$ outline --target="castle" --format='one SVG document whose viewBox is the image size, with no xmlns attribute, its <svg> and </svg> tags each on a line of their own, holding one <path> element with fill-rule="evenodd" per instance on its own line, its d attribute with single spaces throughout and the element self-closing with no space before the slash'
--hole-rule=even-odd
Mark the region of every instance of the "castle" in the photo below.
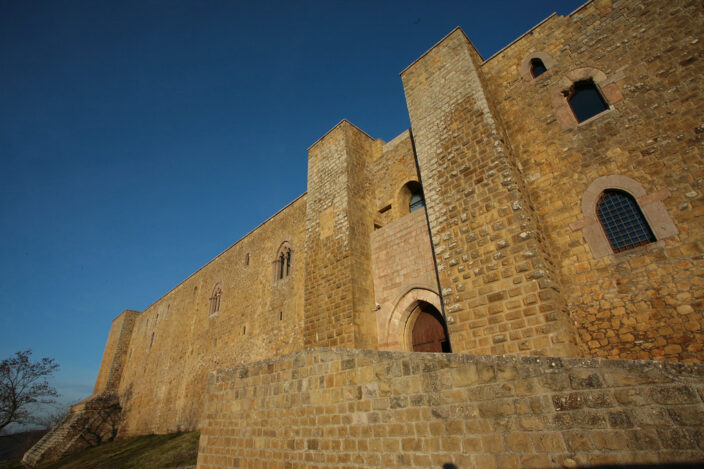
<svg viewBox="0 0 704 469">
<path fill-rule="evenodd" d="M 704 460 L 704 313 L 704 163 L 704 57 L 701 39 L 704 17 L 701 2 L 673 1 L 593 0 L 566 17 L 553 15 L 488 59 L 483 59 L 459 27 L 401 72 L 412 129 L 384 143 L 344 119 L 308 149 L 308 190 L 142 312 L 126 310 L 113 321 L 94 391 L 96 396 L 111 396 L 122 406 L 121 436 L 201 429 L 198 469 L 232 467 L 437 467 L 450 462 L 462 467 L 573 467 L 584 465 Z M 70 439 L 56 430 L 24 458 L 30 462 L 61 452 Z M 77 415 L 90 411 L 91 397 L 62 426 L 78 431 Z"/>
</svg>

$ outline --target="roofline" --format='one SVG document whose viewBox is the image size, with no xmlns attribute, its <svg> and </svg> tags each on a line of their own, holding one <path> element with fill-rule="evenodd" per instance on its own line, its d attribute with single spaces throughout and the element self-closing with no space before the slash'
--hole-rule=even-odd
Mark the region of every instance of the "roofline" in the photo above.
<svg viewBox="0 0 704 469">
<path fill-rule="evenodd" d="M 555 12 L 554 12 L 522 34 L 505 46 L 496 52 L 491 56 L 482 62 L 482 65 L 486 63 L 503 52 L 510 47 L 532 32 L 540 26 L 552 18 L 559 15 Z"/>
<path fill-rule="evenodd" d="M 115 321 L 126 313 L 133 312 L 138 314 L 136 315 L 142 314 L 143 311 L 140 311 L 131 309 L 128 309 L 124 310 L 113 319 L 112 322 L 114 323 Z"/>
<path fill-rule="evenodd" d="M 307 152 L 314 146 L 320 142 L 338 127 L 345 123 L 350 125 L 361 132 L 374 142 L 376 139 L 372 137 L 366 132 L 351 122 L 346 118 L 344 118 L 340 121 L 329 130 L 325 134 L 319 138 L 312 144 L 307 148 Z"/>
<path fill-rule="evenodd" d="M 246 238 L 253 234 L 257 230 L 302 198 L 307 195 L 307 191 L 306 191 L 273 214 L 239 239 L 201 267 L 176 285 L 143 310 L 142 312 L 145 312 L 157 303 L 197 274 L 202 270 L 215 261 Z"/>
<path fill-rule="evenodd" d="M 427 50 L 420 56 L 400 72 L 399 75 L 402 75 L 409 69 L 423 58 L 444 41 L 450 36 L 458 30 L 462 33 L 465 38 L 481 58 L 481 54 L 477 50 L 471 42 L 460 26 L 459 25 L 454 28 L 441 39 L 432 46 Z"/>
<path fill-rule="evenodd" d="M 496 52 L 490 57 L 483 61 L 482 66 L 497 56 L 529 34 L 549 20 L 556 16 L 564 18 L 569 17 L 573 15 L 585 7 L 589 4 L 593 2 L 593 0 L 587 0 L 587 1 L 570 13 L 563 17 L 554 12 L 521 35 L 502 48 Z"/>
</svg>

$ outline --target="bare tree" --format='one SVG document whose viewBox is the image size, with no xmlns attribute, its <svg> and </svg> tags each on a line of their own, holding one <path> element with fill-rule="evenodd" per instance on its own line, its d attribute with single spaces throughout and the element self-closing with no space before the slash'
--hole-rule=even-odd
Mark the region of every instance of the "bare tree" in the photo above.
<svg viewBox="0 0 704 469">
<path fill-rule="evenodd" d="M 48 383 L 47 377 L 52 376 L 59 366 L 52 358 L 43 358 L 38 361 L 31 361 L 31 350 L 17 351 L 15 355 L 0 362 L 0 432 L 10 423 L 31 423 L 31 413 L 27 406 L 33 403 L 53 403 L 58 394 L 55 388 Z"/>
<path fill-rule="evenodd" d="M 28 422 L 42 429 L 49 430 L 58 424 L 68 413 L 68 407 L 64 404 L 56 403 L 51 406 L 51 410 L 47 410 L 37 415 L 34 415 Z"/>
</svg>

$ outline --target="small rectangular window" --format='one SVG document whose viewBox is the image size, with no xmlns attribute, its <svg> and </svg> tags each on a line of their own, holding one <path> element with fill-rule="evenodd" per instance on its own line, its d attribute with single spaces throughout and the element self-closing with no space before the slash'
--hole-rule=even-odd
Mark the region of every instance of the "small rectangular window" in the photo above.
<svg viewBox="0 0 704 469">
<path fill-rule="evenodd" d="M 246 253 L 245 258 L 245 266 L 248 266 L 250 261 L 250 254 L 248 253 Z"/>
</svg>

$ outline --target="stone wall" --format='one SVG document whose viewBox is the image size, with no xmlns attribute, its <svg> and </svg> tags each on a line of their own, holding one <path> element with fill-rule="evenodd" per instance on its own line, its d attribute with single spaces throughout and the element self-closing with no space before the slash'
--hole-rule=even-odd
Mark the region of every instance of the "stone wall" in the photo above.
<svg viewBox="0 0 704 469">
<path fill-rule="evenodd" d="M 306 263 L 304 343 L 306 347 L 325 346 L 372 348 L 376 347 L 376 328 L 371 267 L 370 235 L 372 231 L 375 208 L 371 171 L 371 164 L 379 147 L 372 138 L 344 119 L 309 149 L 308 182 L 308 200 L 306 214 Z"/>
<path fill-rule="evenodd" d="M 94 392 L 117 389 L 125 414 L 121 435 L 197 429 L 202 419 L 208 372 L 320 346 L 403 349 L 398 307 L 426 300 L 445 313 L 454 352 L 702 361 L 704 345 L 704 204 L 704 125 L 700 110 L 704 96 L 701 32 L 704 28 L 703 3 L 690 1 L 594 0 L 566 17 L 553 15 L 488 60 L 483 60 L 460 29 L 456 29 L 401 73 L 413 129 L 387 143 L 372 138 L 344 119 L 309 149 L 308 194 L 296 200 L 142 312 L 127 311 L 113 322 Z M 660 448 L 666 454 L 682 443 L 685 456 L 700 434 L 688 427 L 685 407 L 658 407 L 676 401 L 658 398 L 643 376 L 673 368 L 632 362 L 572 362 L 553 389 L 545 377 L 534 379 L 543 428 L 523 428 L 523 407 L 511 400 L 515 415 L 497 420 L 488 436 L 460 438 L 460 448 L 469 450 L 473 461 L 516 462 L 502 451 L 520 445 L 500 431 L 501 422 L 513 422 L 512 430 L 525 431 L 532 451 L 558 459 L 584 451 L 590 464 L 599 461 L 591 449 L 620 440 L 633 458 L 647 458 L 641 448 Z M 593 199 L 610 183 L 630 187 L 658 236 L 658 242 L 616 254 L 612 253 L 593 214 Z M 371 465 L 388 462 L 375 445 L 380 444 L 400 462 L 397 446 L 412 453 L 411 462 L 418 465 L 446 449 L 425 433 L 412 433 L 421 446 L 388 436 L 375 421 L 354 421 L 365 417 L 345 414 L 338 403 L 334 409 L 322 406 L 321 429 L 344 414 L 364 433 L 381 431 L 379 441 L 353 438 L 344 442 L 369 455 Z M 609 110 L 578 125 L 563 95 L 575 81 L 592 78 L 608 102 Z M 599 407 L 585 389 L 572 389 L 580 401 L 569 396 L 571 369 L 585 370 L 594 364 L 608 403 Z M 269 447 L 268 439 L 245 440 L 283 454 L 295 449 L 300 457 L 329 458 L 306 450 L 309 445 L 334 445 L 333 440 L 288 435 L 286 448 Z M 422 211 L 409 215 L 403 185 L 410 181 L 423 182 L 429 224 Z M 462 362 L 468 358 L 392 355 L 412 368 Z M 283 242 L 292 249 L 291 274 L 277 279 L 275 261 Z M 535 80 L 526 68 L 533 56 L 543 58 L 549 70 Z M 646 389 L 643 400 L 629 405 L 615 392 L 622 389 Z M 477 363 L 505 360 L 542 370 L 544 360 L 472 358 Z M 655 409 L 667 430 L 654 430 L 641 409 Z M 606 376 L 618 368 L 636 382 L 619 387 Z M 552 396 L 562 392 L 571 410 L 549 409 Z M 608 409 L 624 409 L 630 420 L 621 428 Z M 437 418 L 419 402 L 408 417 Z M 544 452 L 535 435 L 542 431 L 557 443 Z M 681 404 L 700 417 L 689 390 Z M 333 386 L 338 378 L 326 367 L 323 386 Z M 216 288 L 221 290 L 219 312 L 211 308 Z M 522 385 L 509 379 L 501 385 L 518 393 Z M 369 405 L 386 405 L 367 394 Z M 440 386 L 437 399 L 450 392 Z M 261 392 L 274 393 L 264 381 Z M 272 362 L 285 367 L 288 357 Z M 574 442 L 585 432 L 583 447 Z M 371 366 L 354 364 L 354 369 L 368 370 Z M 634 434 L 649 435 L 643 444 Z M 482 452 L 470 450 L 480 440 Z M 477 429 L 462 421 L 469 434 Z M 676 373 L 672 384 L 686 379 Z"/>
<path fill-rule="evenodd" d="M 372 233 L 372 266 L 374 278 L 375 297 L 378 305 L 376 313 L 379 341 L 378 348 L 384 350 L 409 350 L 408 344 L 403 343 L 410 311 L 406 307 L 413 308 L 421 296 L 430 295 L 435 298 L 438 311 L 442 311 L 431 245 L 427 225 L 425 210 L 419 209 L 400 218 L 377 230 Z M 412 297 L 412 301 L 403 301 L 408 294 Z M 420 296 L 417 291 L 423 292 Z"/>
<path fill-rule="evenodd" d="M 511 147 L 507 144 L 500 118 L 487 95 L 479 67 L 481 63 L 480 57 L 459 27 L 401 73 L 426 201 L 432 240 L 453 350 L 459 352 L 576 355 L 576 334 L 569 323 L 566 307 L 562 298 L 551 252 L 546 246 L 533 209 L 522 182 Z"/>
<path fill-rule="evenodd" d="M 114 319 L 111 326 L 98 375 L 95 385 L 93 393 L 98 394 L 107 391 L 116 392 L 119 386 L 126 360 L 133 329 L 136 319 L 141 312 L 132 310 L 126 310 Z"/>
<path fill-rule="evenodd" d="M 568 17 L 552 16 L 482 64 L 481 71 L 488 85 L 487 94 L 495 103 L 507 133 L 530 198 L 537 211 L 550 250 L 557 260 L 562 292 L 587 356 L 701 361 L 704 344 L 704 265 L 702 261 L 704 228 L 704 144 L 704 122 L 701 111 L 704 101 L 704 61 L 701 38 L 704 27 L 704 8 L 701 2 L 682 1 L 600 1 L 589 2 Z M 582 202 L 590 186 L 600 177 L 614 175 L 629 178 L 644 188 L 645 196 L 638 199 L 644 212 L 649 204 L 660 200 L 673 223 L 676 235 L 659 239 L 657 243 L 600 258 L 587 243 L 582 228 L 595 213 L 582 213 Z M 611 109 L 579 125 L 565 104 L 563 93 L 576 78 L 594 78 Z M 526 61 L 535 56 L 544 58 L 550 69 L 534 80 L 525 70 Z M 601 226 L 593 227 L 601 234 Z"/>
<path fill-rule="evenodd" d="M 69 407 L 65 416 L 28 451 L 23 455 L 22 462 L 26 467 L 34 467 L 40 463 L 59 459 L 67 455 L 99 444 L 114 439 L 118 432 L 119 424 L 121 420 L 121 410 L 117 394 L 112 392 L 97 393 L 82 401 Z"/>
<path fill-rule="evenodd" d="M 303 349 L 303 293 L 305 256 L 304 241 L 305 197 L 300 197 L 184 281 L 135 318 L 128 347 L 123 350 L 124 366 L 119 381 L 119 397 L 124 410 L 124 421 L 120 429 L 120 436 L 192 430 L 198 428 L 203 408 L 208 373 L 214 369 L 246 363 Z M 103 377 L 118 361 L 113 342 L 124 344 L 124 337 L 116 340 L 122 328 L 113 326 L 105 353 L 110 360 L 103 359 L 96 389 L 103 385 Z M 290 275 L 280 279 L 274 274 L 278 249 L 286 241 L 293 251 Z M 222 290 L 218 312 L 212 312 L 211 299 L 216 286 Z"/>
<path fill-rule="evenodd" d="M 382 146 L 382 155 L 374 161 L 372 165 L 374 177 L 374 188 L 377 212 L 375 218 L 375 224 L 382 227 L 404 216 L 409 213 L 408 201 L 403 192 L 403 188 L 406 183 L 419 180 L 415 160 L 415 156 L 409 130 L 404 132 Z"/>
<path fill-rule="evenodd" d="M 201 435 L 197 469 L 218 469 L 240 467 L 296 468 L 335 467 L 439 467 L 450 462 L 461 468 L 567 467 L 610 464 L 635 464 L 704 461 L 704 366 L 646 361 L 434 354 L 333 349 L 310 349 L 290 355 L 216 372 L 210 376 L 205 422 Z"/>
</svg>

